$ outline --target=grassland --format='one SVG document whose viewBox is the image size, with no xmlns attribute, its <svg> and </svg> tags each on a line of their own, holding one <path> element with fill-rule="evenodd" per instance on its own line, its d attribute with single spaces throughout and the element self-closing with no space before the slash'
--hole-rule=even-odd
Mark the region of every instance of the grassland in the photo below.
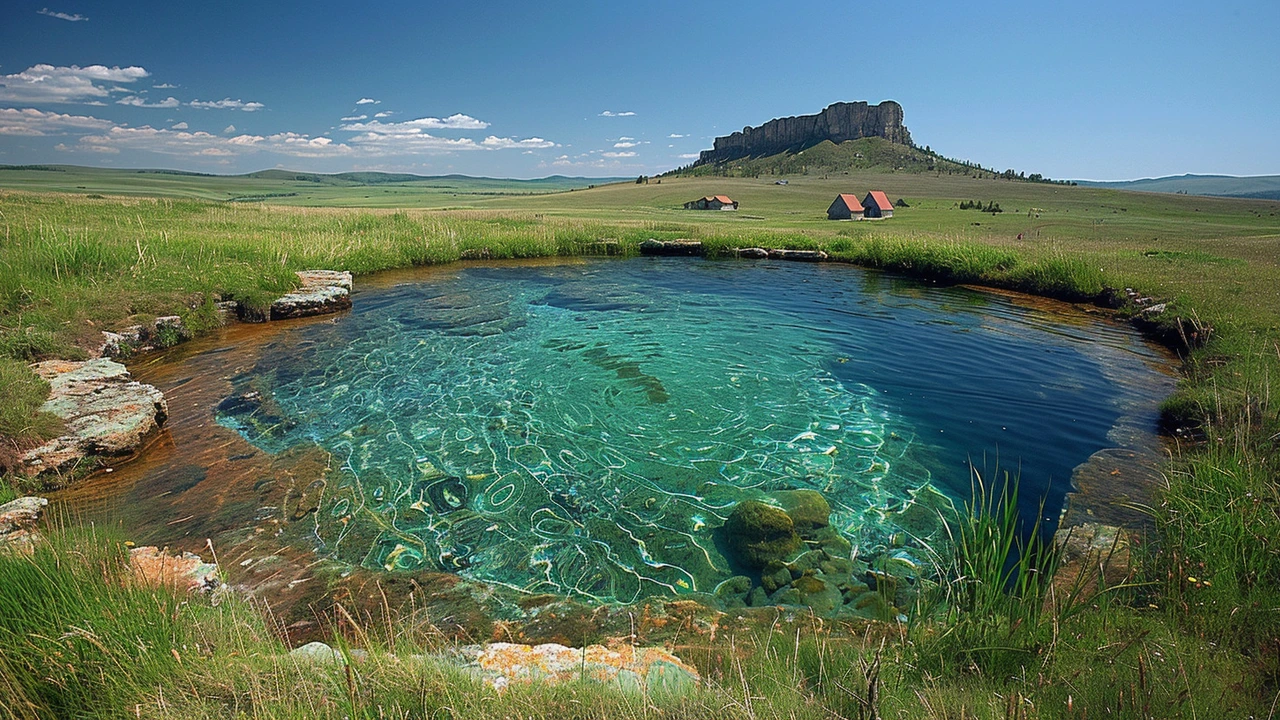
<svg viewBox="0 0 1280 720">
<path fill-rule="evenodd" d="M 142 677 L 121 692 L 150 716 L 173 717 L 256 713 L 259 717 L 344 716 L 604 717 L 869 717 L 864 704 L 870 669 L 880 651 L 881 711 L 886 717 L 1267 717 L 1280 686 L 1280 497 L 1276 482 L 1280 415 L 1270 387 L 1280 370 L 1280 202 L 1213 199 L 923 174 L 856 172 L 844 176 L 793 176 L 785 186 L 754 178 L 669 178 L 545 196 L 470 196 L 455 210 L 292 208 L 271 204 L 0 191 L 0 370 L 17 379 L 32 358 L 82 353 L 98 332 L 147 315 L 179 313 L 196 329 L 213 321 L 211 301 L 228 296 L 258 304 L 289 286 L 292 269 L 339 267 L 361 273 L 473 256 L 524 257 L 604 252 L 628 254 L 646 237 L 701 238 L 715 255 L 742 246 L 820 247 L 842 260 L 948 282 L 975 282 L 1079 300 L 1095 299 L 1105 287 L 1134 287 L 1172 304 L 1165 329 L 1184 355 L 1185 378 L 1168 407 L 1175 422 L 1192 427 L 1166 468 L 1166 481 L 1150 511 L 1156 524 L 1138 581 L 1053 612 L 1041 612 L 1039 591 L 943 620 L 923 614 L 907 628 L 867 628 L 862 635 L 825 626 L 743 635 L 711 648 L 681 648 L 714 682 L 702 695 L 683 701 L 627 701 L 584 688 L 497 700 L 457 678 L 380 661 L 351 676 L 310 674 L 277 661 L 272 631 L 249 609 L 224 609 L 191 620 L 195 627 L 239 627 L 215 642 L 167 629 L 171 649 L 213 646 L 203 660 Z M 875 187 L 909 204 L 888 222 L 829 222 L 824 210 L 837 192 L 864 192 Z M 0 388 L 1 432 L 20 444 L 52 431 L 32 412 L 40 387 L 17 382 Z M 683 211 L 685 199 L 726 193 L 742 203 L 737 213 Z M 67 633 L 81 610 L 56 616 L 37 634 Z M 957 208 L 962 200 L 996 201 L 1005 211 L 996 215 Z M 77 662 L 126 663 L 80 643 Z M 55 699 L 95 692 L 49 677 Z M 384 650 L 415 638 L 365 638 Z M 5 617 L 28 618 L 19 597 Z M 179 612 L 212 612 L 192 602 Z"/>
</svg>

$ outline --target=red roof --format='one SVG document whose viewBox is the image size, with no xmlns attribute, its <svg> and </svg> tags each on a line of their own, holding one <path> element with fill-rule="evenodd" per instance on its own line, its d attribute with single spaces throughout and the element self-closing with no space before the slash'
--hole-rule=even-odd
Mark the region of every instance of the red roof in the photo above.
<svg viewBox="0 0 1280 720">
<path fill-rule="evenodd" d="M 852 212 L 864 212 L 864 209 L 856 195 L 842 193 L 838 195 L 848 209 Z"/>
<path fill-rule="evenodd" d="M 893 210 L 893 206 L 883 191 L 870 191 L 869 195 L 877 207 L 882 210 Z"/>
<path fill-rule="evenodd" d="M 728 196 L 724 195 L 718 195 L 713 198 L 707 198 L 718 200 L 724 204 L 733 204 L 733 202 Z"/>
</svg>

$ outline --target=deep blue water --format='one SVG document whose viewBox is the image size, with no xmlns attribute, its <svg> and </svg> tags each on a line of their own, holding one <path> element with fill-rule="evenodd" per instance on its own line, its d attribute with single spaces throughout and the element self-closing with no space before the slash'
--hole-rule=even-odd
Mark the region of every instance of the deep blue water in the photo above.
<svg viewBox="0 0 1280 720">
<path fill-rule="evenodd" d="M 1024 512 L 1056 520 L 1073 467 L 1112 443 L 1106 435 L 1138 390 L 1109 380 L 1108 365 L 1139 364 L 1151 358 L 1129 333 L 1098 323 L 1068 324 L 994 296 L 960 288 L 939 288 L 844 266 L 645 258 L 524 265 L 459 266 L 426 272 L 419 281 L 358 292 L 351 314 L 284 336 L 266 351 L 254 371 L 236 379 L 237 393 L 220 407 L 219 420 L 271 453 L 314 442 L 334 454 L 343 468 L 318 515 L 316 534 L 320 552 L 371 567 L 448 570 L 521 589 L 624 601 L 652 594 L 708 591 L 731 574 L 710 535 L 737 502 L 772 490 L 812 487 L 832 502 L 834 523 L 864 559 L 890 552 L 923 562 L 921 524 L 906 521 L 913 504 L 938 507 L 940 495 L 962 504 L 971 494 L 970 461 L 990 477 L 1007 470 L 1018 475 Z"/>
</svg>

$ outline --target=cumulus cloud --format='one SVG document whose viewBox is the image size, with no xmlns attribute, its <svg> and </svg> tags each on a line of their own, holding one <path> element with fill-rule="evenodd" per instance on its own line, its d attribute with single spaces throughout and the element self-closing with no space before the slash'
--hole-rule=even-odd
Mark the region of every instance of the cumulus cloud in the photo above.
<svg viewBox="0 0 1280 720">
<path fill-rule="evenodd" d="M 372 104 L 380 104 L 382 101 L 374 99 L 371 98 L 363 97 L 356 102 L 357 105 Z"/>
<path fill-rule="evenodd" d="M 94 65 L 85 67 L 38 64 L 18 73 L 0 76 L 0 102 L 63 103 L 90 103 L 107 97 L 116 87 L 104 87 L 104 83 L 127 84 L 149 76 L 149 72 L 140 67 L 132 66 L 123 68 Z"/>
<path fill-rule="evenodd" d="M 601 153 L 602 157 L 614 159 L 619 158 L 627 158 L 636 157 L 637 153 L 633 151 L 625 151 L 621 152 L 605 152 Z"/>
<path fill-rule="evenodd" d="M 244 134 L 227 137 L 200 131 L 192 132 L 170 129 L 159 129 L 148 126 L 136 128 L 113 126 L 104 133 L 81 137 L 77 149 L 95 152 L 118 152 L 122 150 L 137 150 L 167 155 L 223 158 L 261 152 L 270 152 L 305 158 L 335 157 L 351 154 L 352 148 L 326 137 L 312 137 L 297 133 L 287 132 L 264 136 Z"/>
<path fill-rule="evenodd" d="M 98 118 L 41 111 L 33 108 L 21 109 L 0 108 L 0 136 L 40 136 L 63 135 L 87 132 L 98 132 L 112 127 L 114 123 Z"/>
<path fill-rule="evenodd" d="M 233 124 L 229 124 L 223 131 L 226 135 L 227 134 L 233 133 L 237 131 L 237 129 Z"/>
<path fill-rule="evenodd" d="M 615 142 L 613 145 L 614 148 L 629 148 L 636 147 L 641 144 L 638 142 L 628 140 L 624 141 Z"/>
<path fill-rule="evenodd" d="M 635 116 L 636 112 L 630 111 L 615 112 L 608 110 L 600 112 L 599 116 L 604 117 L 624 117 Z"/>
<path fill-rule="evenodd" d="M 493 149 L 524 148 L 529 148 L 538 149 L 556 147 L 556 143 L 537 137 L 533 137 L 521 140 L 517 140 L 510 138 L 501 138 L 494 136 L 489 136 L 484 139 L 481 144 L 485 147 Z"/>
<path fill-rule="evenodd" d="M 170 83 L 162 83 L 160 84 L 152 85 L 153 89 L 173 89 L 178 86 Z"/>
<path fill-rule="evenodd" d="M 180 122 L 171 126 L 171 129 L 178 130 L 184 130 L 190 128 L 186 122 Z"/>
<path fill-rule="evenodd" d="M 263 109 L 265 105 L 258 102 L 248 102 L 238 99 L 224 98 L 223 100 L 213 101 L 206 101 L 194 100 L 186 104 L 192 108 L 207 109 L 222 109 L 239 110 L 247 112 L 251 112 Z"/>
<path fill-rule="evenodd" d="M 359 115 L 355 116 L 342 117 L 340 120 L 343 122 L 352 122 L 364 120 L 368 118 L 368 115 Z"/>
<path fill-rule="evenodd" d="M 376 120 L 366 123 L 354 123 L 342 126 L 341 129 L 352 132 L 370 132 L 382 135 L 416 135 L 432 129 L 468 130 L 487 129 L 490 124 L 467 115 L 459 113 L 445 118 L 426 117 L 394 123 L 384 123 Z"/>
<path fill-rule="evenodd" d="M 686 135 L 682 134 L 672 133 L 667 137 L 675 139 L 682 138 L 686 137 Z"/>
<path fill-rule="evenodd" d="M 174 97 L 170 96 L 164 100 L 153 103 L 148 103 L 145 98 L 136 95 L 132 96 L 127 96 L 117 101 L 117 104 L 143 108 L 173 108 L 178 107 L 181 103 Z"/>
<path fill-rule="evenodd" d="M 679 159 L 696 159 L 700 157 L 700 153 L 685 153 L 687 154 L 682 154 L 675 156 Z"/>
<path fill-rule="evenodd" d="M 387 118 L 393 115 L 395 113 L 392 111 L 383 111 L 375 114 L 374 118 L 380 119 L 383 118 Z"/>
<path fill-rule="evenodd" d="M 51 11 L 47 8 L 43 8 L 37 13 L 44 15 L 67 21 L 74 22 L 89 21 L 88 17 L 78 14 L 70 14 L 62 12 Z"/>
</svg>

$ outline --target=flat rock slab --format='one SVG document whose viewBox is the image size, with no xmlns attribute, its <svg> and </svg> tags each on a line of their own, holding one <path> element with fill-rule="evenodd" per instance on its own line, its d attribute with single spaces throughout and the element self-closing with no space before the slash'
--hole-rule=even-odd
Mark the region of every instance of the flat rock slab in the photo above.
<svg viewBox="0 0 1280 720">
<path fill-rule="evenodd" d="M 763 248 L 755 247 L 749 248 L 736 248 L 734 251 L 736 257 L 751 259 L 767 259 L 769 256 L 769 251 Z"/>
<path fill-rule="evenodd" d="M 794 261 L 819 262 L 827 260 L 829 255 L 825 252 L 820 250 L 802 250 L 770 249 L 767 256 L 771 259 Z"/>
<path fill-rule="evenodd" d="M 55 414 L 65 421 L 67 433 L 28 452 L 23 459 L 24 467 L 29 475 L 61 470 L 89 456 L 105 456 L 126 454 L 137 449 L 148 435 L 164 423 L 169 411 L 163 394 L 155 387 L 133 381 L 125 366 L 108 359 L 97 359 L 84 362 L 53 360 L 34 364 L 31 369 L 50 383 L 52 392 L 40 410 Z"/>
<path fill-rule="evenodd" d="M 218 589 L 221 583 L 217 576 L 218 568 L 216 564 L 204 562 L 200 556 L 189 552 L 171 553 L 153 546 L 133 548 L 130 552 L 129 562 L 137 582 L 150 587 L 166 587 L 179 592 L 211 592 Z"/>
<path fill-rule="evenodd" d="M 643 255 L 660 256 L 703 256 L 705 252 L 702 242 L 688 239 L 664 240 L 651 239 L 641 242 L 640 251 Z"/>
<path fill-rule="evenodd" d="M 345 271 L 310 270 L 297 272 L 300 284 L 299 288 L 275 300 L 270 307 L 270 320 L 276 320 L 339 312 L 351 307 L 350 291 L 352 286 L 352 274 Z"/>
<path fill-rule="evenodd" d="M 664 649 L 627 646 L 616 648 L 594 645 L 583 648 L 573 648 L 553 643 L 530 645 L 507 643 L 491 643 L 477 648 L 474 657 L 466 667 L 475 671 L 487 685 L 500 690 L 514 683 L 557 683 L 581 681 L 612 685 L 628 692 L 659 692 L 681 694 L 691 691 L 701 679 L 695 670 Z"/>
</svg>

